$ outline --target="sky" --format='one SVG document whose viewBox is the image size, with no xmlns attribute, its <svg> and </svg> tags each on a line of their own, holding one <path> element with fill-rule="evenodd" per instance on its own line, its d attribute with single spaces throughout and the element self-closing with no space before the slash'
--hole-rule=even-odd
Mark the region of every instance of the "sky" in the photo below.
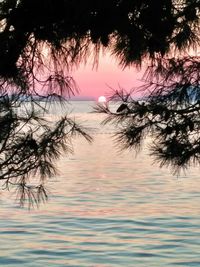
<svg viewBox="0 0 200 267">
<path fill-rule="evenodd" d="M 133 67 L 128 68 L 124 69 L 118 65 L 119 63 L 116 58 L 108 53 L 104 55 L 101 52 L 99 59 L 99 63 L 98 68 L 93 68 L 93 62 L 92 58 L 88 59 L 87 64 L 81 64 L 77 70 L 72 73 L 72 75 L 78 85 L 80 90 L 77 96 L 79 98 L 91 97 L 97 100 L 99 96 L 105 95 L 111 95 L 111 88 L 116 89 L 122 88 L 128 91 L 135 87 L 142 85 L 142 78 L 144 71 L 144 69 L 140 71 Z M 188 50 L 188 54 L 198 56 L 199 54 L 199 49 L 196 50 Z"/>
<path fill-rule="evenodd" d="M 128 91 L 134 87 L 141 85 L 142 71 L 138 71 L 133 67 L 127 68 L 123 70 L 119 65 L 116 59 L 108 54 L 100 56 L 99 61 L 98 68 L 93 68 L 93 63 L 92 59 L 88 60 L 86 65 L 82 64 L 79 68 L 72 73 L 72 75 L 78 85 L 80 91 L 78 97 L 80 98 L 91 97 L 98 100 L 98 97 L 104 95 L 108 95 L 111 90 L 110 88 L 117 89 L 122 88 Z"/>
</svg>

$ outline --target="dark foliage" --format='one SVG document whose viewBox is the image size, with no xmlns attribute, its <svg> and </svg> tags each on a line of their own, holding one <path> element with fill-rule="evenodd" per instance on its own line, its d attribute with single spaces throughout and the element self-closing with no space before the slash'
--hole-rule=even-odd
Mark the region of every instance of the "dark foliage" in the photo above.
<svg viewBox="0 0 200 267">
<path fill-rule="evenodd" d="M 174 48 L 181 50 L 188 47 L 197 45 L 199 41 L 198 31 L 199 31 L 199 12 L 200 0 L 194 0 L 176 1 L 168 0 L 159 1 L 153 0 L 134 1 L 126 0 L 95 1 L 87 0 L 83 1 L 73 0 L 60 0 L 59 2 L 54 0 L 5 0 L 0 3 L 0 21 L 1 25 L 0 40 L 1 44 L 0 55 L 0 76 L 3 78 L 9 78 L 22 79 L 27 82 L 30 78 L 34 79 L 36 74 L 32 71 L 37 67 L 43 65 L 42 51 L 44 44 L 48 50 L 55 65 L 53 70 L 58 73 L 58 67 L 70 66 L 79 62 L 92 52 L 98 52 L 101 45 L 110 48 L 119 59 L 121 64 L 124 66 L 131 64 L 141 64 L 141 62 L 146 56 L 154 59 L 164 55 Z"/>
<path fill-rule="evenodd" d="M 55 161 L 60 157 L 62 151 L 68 154 L 73 152 L 72 139 L 74 135 L 81 135 L 91 142 L 91 137 L 87 134 L 85 129 L 66 116 L 64 116 L 54 124 L 50 123 L 44 116 L 46 111 L 44 107 L 45 102 L 39 102 L 32 99 L 27 100 L 25 96 L 19 95 L 8 95 L 6 94 L 0 97 L 0 125 L 1 129 L 0 136 L 0 179 L 4 189 L 10 189 L 17 188 L 20 198 L 21 205 L 27 200 L 29 200 L 29 204 L 37 204 L 47 199 L 47 195 L 45 187 L 45 179 L 54 176 L 57 172 L 55 165 Z"/>
<path fill-rule="evenodd" d="M 171 166 L 174 172 L 178 173 L 182 167 L 184 169 L 193 164 L 200 163 L 200 78 L 200 64 L 199 57 L 189 56 L 177 59 L 166 59 L 162 66 L 164 71 L 158 73 L 159 76 L 154 77 L 150 76 L 150 80 L 146 85 L 139 89 L 145 93 L 142 98 L 138 100 L 134 100 L 134 92 L 126 93 L 122 90 L 117 90 L 110 99 L 111 103 L 113 101 L 118 108 L 114 111 L 108 106 L 98 105 L 94 111 L 109 114 L 103 123 L 114 123 L 118 129 L 116 137 L 122 148 L 128 149 L 132 148 L 139 149 L 145 138 L 151 137 L 151 141 L 150 150 L 155 159 L 160 162 L 161 166 L 166 165 Z M 157 73 L 156 67 L 150 72 Z"/>
<path fill-rule="evenodd" d="M 22 202 L 27 197 L 37 203 L 47 197 L 44 186 L 44 178 L 55 174 L 54 160 L 58 158 L 61 149 L 71 152 L 71 137 L 77 133 L 83 135 L 86 139 L 91 140 L 84 130 L 67 117 L 61 118 L 56 125 L 52 126 L 41 118 L 37 111 L 45 112 L 43 107 L 37 105 L 36 96 L 45 101 L 51 101 L 57 99 L 68 98 L 77 91 L 77 87 L 68 71 L 92 54 L 94 58 L 94 64 L 98 63 L 98 55 L 101 48 L 108 49 L 119 59 L 119 63 L 124 67 L 133 64 L 139 67 L 142 62 L 147 60 L 152 65 L 148 71 L 149 89 L 152 93 L 146 98 L 144 104 L 133 100 L 130 95 L 126 96 L 122 93 L 117 92 L 114 98 L 122 100 L 122 104 L 116 113 L 111 113 L 107 107 L 99 107 L 98 111 L 109 113 L 111 118 L 122 127 L 118 135 L 125 147 L 138 146 L 147 133 L 155 134 L 157 142 L 152 149 L 153 153 L 162 159 L 162 163 L 169 162 L 174 166 L 184 166 L 193 159 L 198 162 L 198 118 L 199 58 L 178 58 L 167 59 L 170 55 L 190 48 L 195 49 L 199 44 L 199 30 L 200 0 L 189 0 L 179 1 L 165 0 L 161 1 L 151 0 L 112 0 L 86 1 L 70 0 L 1 0 L 0 5 L 0 162 L 1 169 L 0 180 L 5 181 L 5 187 L 18 186 Z M 39 177 L 39 183 L 34 186 L 33 179 L 27 179 L 34 176 Z M 177 150 L 171 154 L 168 148 L 173 148 L 175 143 Z M 196 97 L 194 102 L 188 95 Z M 190 152 L 185 154 L 183 146 Z M 29 110 L 25 100 L 29 101 Z"/>
</svg>

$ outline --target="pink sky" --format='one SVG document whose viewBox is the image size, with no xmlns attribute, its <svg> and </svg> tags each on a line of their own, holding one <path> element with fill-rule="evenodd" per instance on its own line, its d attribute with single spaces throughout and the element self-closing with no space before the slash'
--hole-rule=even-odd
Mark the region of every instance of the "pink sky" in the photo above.
<svg viewBox="0 0 200 267">
<path fill-rule="evenodd" d="M 114 89 L 119 89 L 119 86 L 128 91 L 133 88 L 141 84 L 139 80 L 141 79 L 142 75 L 142 71 L 138 71 L 133 67 L 124 69 L 124 70 L 120 67 L 116 59 L 106 54 L 105 56 L 101 56 L 99 60 L 99 64 L 97 69 L 93 69 L 92 60 L 88 60 L 87 64 L 85 65 L 82 64 L 78 69 L 79 70 L 74 71 L 72 75 L 78 85 L 80 89 L 79 96 L 87 96 L 97 98 L 102 95 L 107 95 L 110 91 L 110 87 Z"/>
</svg>

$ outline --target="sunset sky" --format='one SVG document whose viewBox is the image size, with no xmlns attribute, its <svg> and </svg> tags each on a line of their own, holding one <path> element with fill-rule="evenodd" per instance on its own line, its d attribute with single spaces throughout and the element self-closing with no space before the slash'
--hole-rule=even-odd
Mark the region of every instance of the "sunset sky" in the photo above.
<svg viewBox="0 0 200 267">
<path fill-rule="evenodd" d="M 137 71 L 134 67 L 123 69 L 119 65 L 116 59 L 108 54 L 104 55 L 105 56 L 100 56 L 98 68 L 93 68 L 93 63 L 91 59 L 89 59 L 86 65 L 83 64 L 76 70 L 71 74 L 77 83 L 80 89 L 79 97 L 92 97 L 96 99 L 100 96 L 108 94 L 112 90 L 108 87 L 115 89 L 119 89 L 119 86 L 123 88 L 128 91 L 134 87 L 139 85 L 142 83 L 140 82 L 142 75 L 142 71 Z"/>
</svg>

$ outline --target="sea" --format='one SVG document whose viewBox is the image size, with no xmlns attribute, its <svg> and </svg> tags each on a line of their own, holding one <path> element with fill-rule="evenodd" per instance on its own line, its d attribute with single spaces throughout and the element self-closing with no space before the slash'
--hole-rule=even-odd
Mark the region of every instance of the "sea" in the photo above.
<svg viewBox="0 0 200 267">
<path fill-rule="evenodd" d="M 93 140 L 91 144 L 83 139 L 78 137 L 73 140 L 74 153 L 70 155 L 63 155 L 56 164 L 59 174 L 49 180 L 47 184 L 49 199 L 37 208 L 20 207 L 18 202 L 13 192 L 0 191 L 0 266 L 15 267 L 19 266 L 28 267 L 152 267 L 200 267 L 200 187 L 199 166 L 193 167 L 178 176 L 174 175 L 169 168 L 160 168 L 149 155 L 148 140 L 143 149 L 137 154 L 133 151 L 122 151 L 114 139 L 116 129 L 112 125 L 104 126 L 100 123 L 105 118 L 103 114 L 91 113 L 96 102 L 90 101 L 71 101 L 64 108 L 57 105 L 51 106 L 48 116 L 52 119 L 67 112 L 79 122 L 91 129 Z"/>
</svg>

